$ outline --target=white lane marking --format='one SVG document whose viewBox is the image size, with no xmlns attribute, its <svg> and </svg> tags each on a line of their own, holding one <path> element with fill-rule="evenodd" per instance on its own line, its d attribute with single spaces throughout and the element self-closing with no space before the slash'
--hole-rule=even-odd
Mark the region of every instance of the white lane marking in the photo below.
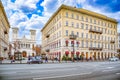
<svg viewBox="0 0 120 80">
<path fill-rule="evenodd" d="M 119 69 L 110 69 L 108 70 L 104 70 L 101 72 L 107 72 L 117 70 Z"/>
<path fill-rule="evenodd" d="M 65 75 L 61 76 L 57 76 L 49 77 L 37 78 L 33 78 L 33 80 L 37 80 L 41 79 L 41 80 L 45 79 L 58 78 L 64 77 L 75 76 L 82 75 L 91 74 L 93 72 L 87 72 L 87 73 L 75 74 Z"/>
<path fill-rule="evenodd" d="M 120 75 L 120 73 L 116 73 L 116 75 Z"/>
<path fill-rule="evenodd" d="M 109 69 L 115 68 L 113 67 L 106 67 Z"/>
</svg>

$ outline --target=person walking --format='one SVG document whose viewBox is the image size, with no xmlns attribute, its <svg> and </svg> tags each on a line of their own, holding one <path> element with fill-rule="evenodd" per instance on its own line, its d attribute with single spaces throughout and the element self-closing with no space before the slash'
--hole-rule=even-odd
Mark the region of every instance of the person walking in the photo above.
<svg viewBox="0 0 120 80">
<path fill-rule="evenodd" d="M 45 63 L 49 62 L 48 61 L 48 57 L 46 55 L 45 59 Z"/>
</svg>

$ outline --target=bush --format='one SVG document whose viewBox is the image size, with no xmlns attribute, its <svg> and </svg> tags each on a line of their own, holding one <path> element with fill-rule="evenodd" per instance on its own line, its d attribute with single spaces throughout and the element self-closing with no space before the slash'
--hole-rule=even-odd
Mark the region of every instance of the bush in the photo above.
<svg viewBox="0 0 120 80">
<path fill-rule="evenodd" d="M 64 55 L 63 54 L 62 60 L 66 61 L 67 59 L 68 58 Z"/>
</svg>

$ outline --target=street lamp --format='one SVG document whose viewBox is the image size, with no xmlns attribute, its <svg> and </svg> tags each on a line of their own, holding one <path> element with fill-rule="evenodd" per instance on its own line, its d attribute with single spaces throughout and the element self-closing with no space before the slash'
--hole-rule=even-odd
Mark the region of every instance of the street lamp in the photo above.
<svg viewBox="0 0 120 80">
<path fill-rule="evenodd" d="M 74 46 L 74 40 L 76 40 L 77 36 L 77 35 L 72 34 L 68 37 L 72 40 L 71 42 L 73 49 L 72 56 L 72 60 L 74 63 L 74 55 L 75 51 Z"/>
</svg>

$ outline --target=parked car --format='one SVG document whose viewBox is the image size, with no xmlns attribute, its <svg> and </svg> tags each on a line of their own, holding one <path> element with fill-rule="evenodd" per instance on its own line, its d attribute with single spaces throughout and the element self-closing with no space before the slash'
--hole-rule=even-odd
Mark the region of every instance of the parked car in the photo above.
<svg viewBox="0 0 120 80">
<path fill-rule="evenodd" d="M 120 59 L 116 57 L 112 57 L 108 59 L 110 60 L 108 61 L 118 61 Z"/>
<path fill-rule="evenodd" d="M 43 62 L 42 58 L 37 56 L 38 57 L 31 57 L 30 60 L 29 60 L 26 62 L 30 64 L 33 63 L 39 63 L 37 64 L 43 63 Z"/>
</svg>

